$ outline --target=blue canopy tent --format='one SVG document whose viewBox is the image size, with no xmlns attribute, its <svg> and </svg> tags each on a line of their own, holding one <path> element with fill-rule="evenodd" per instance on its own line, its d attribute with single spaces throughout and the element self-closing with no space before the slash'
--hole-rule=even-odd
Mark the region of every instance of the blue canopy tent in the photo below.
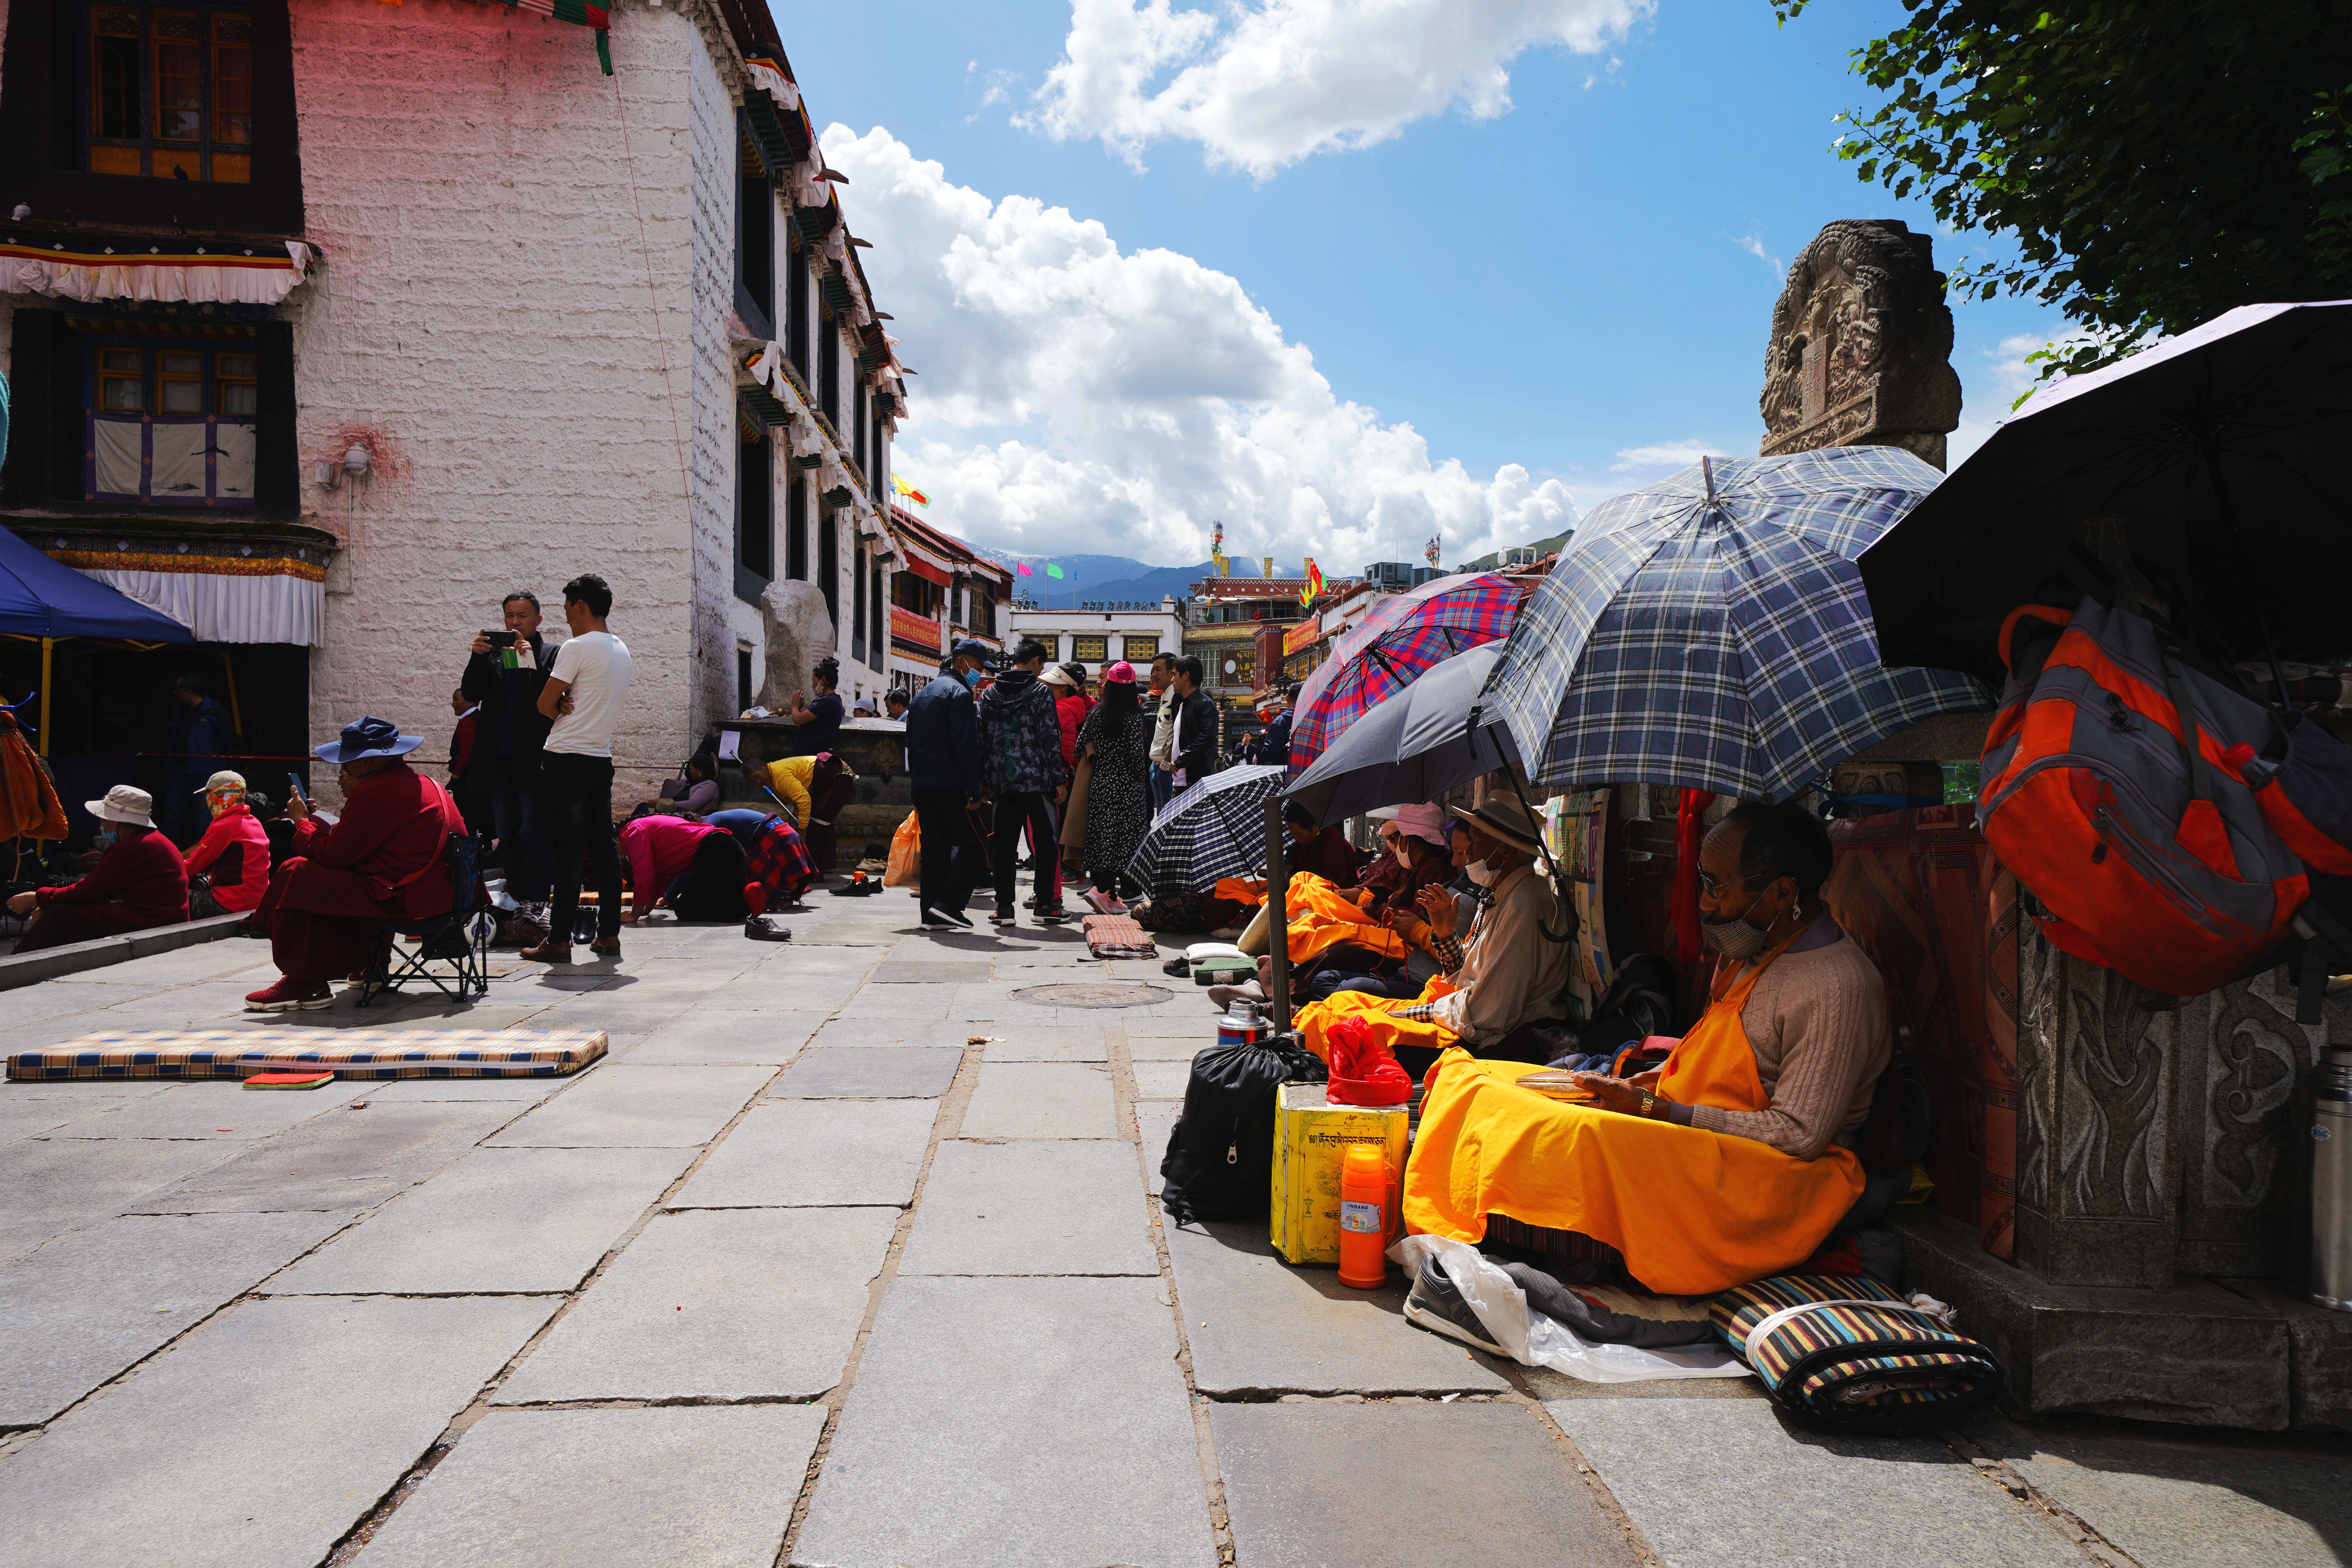
<svg viewBox="0 0 2352 1568">
<path fill-rule="evenodd" d="M 194 640 L 186 626 L 47 556 L 8 530 L 0 527 L 0 634 L 38 641 L 41 646 L 39 751 L 47 754 L 52 656 L 56 641 L 75 637 L 152 646 L 165 644 L 191 645 Z"/>
</svg>

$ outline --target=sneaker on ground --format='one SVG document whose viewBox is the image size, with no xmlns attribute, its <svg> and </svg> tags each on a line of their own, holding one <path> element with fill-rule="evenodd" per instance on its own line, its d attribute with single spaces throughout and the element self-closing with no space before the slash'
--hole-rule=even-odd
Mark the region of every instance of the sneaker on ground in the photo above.
<svg viewBox="0 0 2352 1568">
<path fill-rule="evenodd" d="M 924 906 L 921 910 L 922 921 L 925 925 L 938 925 L 969 930 L 973 928 L 973 921 L 961 910 L 949 910 L 935 906 Z"/>
<path fill-rule="evenodd" d="M 1435 1258 L 1423 1260 L 1402 1310 L 1407 1320 L 1430 1331 L 1448 1336 L 1496 1355 L 1507 1354 L 1494 1342 L 1475 1311 Z"/>
<path fill-rule="evenodd" d="M 247 994 L 244 1005 L 246 1011 L 269 1013 L 328 1009 L 334 1004 L 331 987 L 323 983 L 306 994 L 288 978 L 282 976 L 268 987 Z"/>
<path fill-rule="evenodd" d="M 1057 925 L 1068 922 L 1073 918 L 1070 910 L 1056 905 L 1037 910 L 1037 917 L 1041 924 Z"/>
<path fill-rule="evenodd" d="M 1098 892 L 1095 905 L 1097 912 L 1113 916 L 1128 916 L 1130 912 L 1129 906 L 1115 893 Z"/>
<path fill-rule="evenodd" d="M 996 927 L 1010 927 L 1016 924 L 1016 915 L 1012 910 L 999 909 L 990 916 L 990 924 Z"/>
</svg>

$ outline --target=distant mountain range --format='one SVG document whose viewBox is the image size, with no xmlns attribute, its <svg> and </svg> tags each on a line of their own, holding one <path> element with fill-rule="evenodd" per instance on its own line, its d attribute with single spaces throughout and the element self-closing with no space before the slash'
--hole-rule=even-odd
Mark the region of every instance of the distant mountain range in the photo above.
<svg viewBox="0 0 2352 1568">
<path fill-rule="evenodd" d="M 1213 563 L 1206 561 L 1189 565 L 1156 566 L 1131 557 L 1097 554 L 1046 556 L 1006 552 L 974 543 L 971 547 L 978 553 L 1016 571 L 1022 563 L 1030 565 L 1033 575 L 1014 577 L 1015 593 L 1048 607 L 1070 607 L 1085 602 L 1156 602 L 1165 595 L 1188 596 L 1193 584 L 1214 574 Z M 1060 579 L 1046 575 L 1048 563 L 1062 569 Z M 1300 571 L 1277 568 L 1277 576 L 1299 577 Z M 1235 557 L 1236 569 L 1244 563 Z"/>
</svg>

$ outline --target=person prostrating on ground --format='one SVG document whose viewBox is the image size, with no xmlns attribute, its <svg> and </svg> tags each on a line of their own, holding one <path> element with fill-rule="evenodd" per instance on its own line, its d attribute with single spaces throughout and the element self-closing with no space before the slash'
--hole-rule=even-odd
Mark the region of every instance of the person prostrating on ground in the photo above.
<svg viewBox="0 0 2352 1568">
<path fill-rule="evenodd" d="M 628 648 L 607 627 L 613 593 L 602 577 L 585 574 L 564 584 L 564 616 L 572 635 L 557 651 L 538 703 L 541 713 L 555 721 L 544 742 L 543 791 L 554 859 L 550 931 L 544 943 L 522 952 L 527 961 L 571 963 L 572 936 L 581 887 L 583 855 L 593 864 L 599 894 L 598 933 L 591 951 L 599 957 L 619 957 L 622 879 L 612 816 L 612 738 L 628 693 L 632 666 Z"/>
</svg>

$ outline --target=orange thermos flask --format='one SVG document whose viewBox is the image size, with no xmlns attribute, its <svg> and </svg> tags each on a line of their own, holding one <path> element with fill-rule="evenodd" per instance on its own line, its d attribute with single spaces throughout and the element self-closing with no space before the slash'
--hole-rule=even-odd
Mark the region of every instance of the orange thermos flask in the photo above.
<svg viewBox="0 0 2352 1568">
<path fill-rule="evenodd" d="M 1357 1143 L 1346 1148 L 1340 1176 L 1339 1280 L 1345 1287 L 1364 1289 L 1378 1289 L 1386 1282 L 1390 1185 L 1383 1149 Z"/>
</svg>

